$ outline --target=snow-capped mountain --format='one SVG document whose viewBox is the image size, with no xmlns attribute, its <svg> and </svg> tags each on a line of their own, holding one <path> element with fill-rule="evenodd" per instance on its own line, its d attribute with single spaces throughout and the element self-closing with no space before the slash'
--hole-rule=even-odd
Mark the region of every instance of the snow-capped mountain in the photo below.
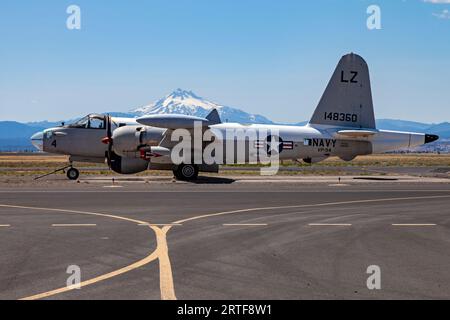
<svg viewBox="0 0 450 320">
<path fill-rule="evenodd" d="M 152 104 L 134 109 L 129 112 L 138 116 L 156 114 L 182 114 L 203 117 L 207 116 L 213 109 L 217 109 L 223 122 L 235 122 L 247 124 L 257 123 L 266 124 L 272 124 L 273 122 L 263 116 L 259 115 L 250 114 L 238 109 L 221 105 L 207 100 L 190 91 L 178 89 L 170 94 Z"/>
</svg>

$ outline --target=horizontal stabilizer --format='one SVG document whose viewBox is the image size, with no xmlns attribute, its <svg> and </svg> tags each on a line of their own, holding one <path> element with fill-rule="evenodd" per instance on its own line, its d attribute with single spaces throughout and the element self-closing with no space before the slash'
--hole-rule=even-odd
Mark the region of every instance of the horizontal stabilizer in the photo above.
<svg viewBox="0 0 450 320">
<path fill-rule="evenodd" d="M 356 138 L 369 137 L 374 135 L 378 133 L 378 131 L 374 130 L 342 130 L 337 132 L 338 135 L 347 137 Z"/>
</svg>

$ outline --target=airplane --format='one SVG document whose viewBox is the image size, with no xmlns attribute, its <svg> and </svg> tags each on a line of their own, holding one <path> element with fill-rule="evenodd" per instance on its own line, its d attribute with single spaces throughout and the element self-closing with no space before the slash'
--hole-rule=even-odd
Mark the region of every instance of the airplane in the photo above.
<svg viewBox="0 0 450 320">
<path fill-rule="evenodd" d="M 45 130 L 36 134 L 31 138 L 33 143 L 39 150 L 50 153 L 70 155 L 67 176 L 71 180 L 79 179 L 79 171 L 73 167 L 73 162 L 107 163 L 114 172 L 121 174 L 133 174 L 149 170 L 172 170 L 176 178 L 182 180 L 195 180 L 200 172 L 218 172 L 220 164 L 229 164 L 250 163 L 249 156 L 256 149 L 258 153 L 264 151 L 268 154 L 275 151 L 278 160 L 302 160 L 307 163 L 314 164 L 334 156 L 346 161 L 351 161 L 358 156 L 380 153 L 406 148 L 410 148 L 437 141 L 440 137 L 432 134 L 378 130 L 376 126 L 368 65 L 362 57 L 351 52 L 341 58 L 308 124 L 304 126 L 223 123 L 215 109 L 205 118 L 183 115 L 148 115 L 136 119 L 111 117 L 107 115 L 90 115 L 72 124 Z M 224 144 L 231 139 L 236 145 L 239 139 L 235 136 L 228 137 L 227 132 L 233 132 L 253 130 L 257 132 L 276 132 L 276 135 L 261 136 L 257 135 L 255 141 L 245 140 L 245 157 L 234 156 L 230 159 L 226 154 L 228 149 L 223 148 L 223 160 L 216 163 L 194 162 L 187 159 L 183 162 L 174 163 L 172 152 L 178 143 L 172 137 L 179 129 L 192 133 L 199 123 L 202 132 L 211 131 L 213 138 L 209 142 L 201 141 L 190 157 L 194 157 L 196 152 L 203 151 L 213 143 Z"/>
</svg>

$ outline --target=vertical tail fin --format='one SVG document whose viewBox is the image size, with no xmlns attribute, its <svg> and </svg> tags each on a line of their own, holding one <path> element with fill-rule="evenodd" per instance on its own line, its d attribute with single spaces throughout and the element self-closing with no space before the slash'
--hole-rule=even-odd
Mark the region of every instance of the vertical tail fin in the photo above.
<svg viewBox="0 0 450 320">
<path fill-rule="evenodd" d="M 309 124 L 331 125 L 341 127 L 360 128 L 368 128 L 375 129 L 376 127 L 373 105 L 369 72 L 367 64 L 361 56 L 352 53 L 342 57 L 318 105 Z"/>
</svg>

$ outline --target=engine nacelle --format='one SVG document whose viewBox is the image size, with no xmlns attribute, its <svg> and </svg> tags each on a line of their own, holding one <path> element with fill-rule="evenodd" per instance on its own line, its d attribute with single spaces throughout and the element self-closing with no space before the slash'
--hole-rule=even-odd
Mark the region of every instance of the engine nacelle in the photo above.
<svg viewBox="0 0 450 320">
<path fill-rule="evenodd" d="M 122 157 L 114 153 L 112 154 L 111 161 L 111 169 L 115 172 L 121 174 L 134 174 L 148 170 L 149 165 L 149 161 L 144 160 L 139 158 L 132 158 Z"/>
<path fill-rule="evenodd" d="M 161 141 L 166 130 L 157 128 L 145 128 L 142 126 L 126 126 L 117 129 L 113 132 L 112 136 L 113 144 L 113 149 L 116 154 L 123 157 L 127 157 L 127 153 L 132 152 L 138 151 L 140 147 L 145 146 L 157 146 Z"/>
<path fill-rule="evenodd" d="M 338 142 L 338 147 L 336 151 L 338 157 L 344 161 L 348 162 L 353 160 L 359 155 L 367 155 L 372 153 L 373 149 L 371 143 L 367 141 L 344 141 L 346 140 Z"/>
<path fill-rule="evenodd" d="M 307 158 L 304 158 L 303 161 L 308 164 L 313 164 L 318 163 L 327 159 L 329 157 L 316 157 L 310 158 L 311 157 Z"/>
<path fill-rule="evenodd" d="M 351 154 L 347 155 L 343 155 L 339 156 L 340 159 L 344 161 L 349 162 L 353 160 L 357 157 L 357 155 Z"/>
</svg>

